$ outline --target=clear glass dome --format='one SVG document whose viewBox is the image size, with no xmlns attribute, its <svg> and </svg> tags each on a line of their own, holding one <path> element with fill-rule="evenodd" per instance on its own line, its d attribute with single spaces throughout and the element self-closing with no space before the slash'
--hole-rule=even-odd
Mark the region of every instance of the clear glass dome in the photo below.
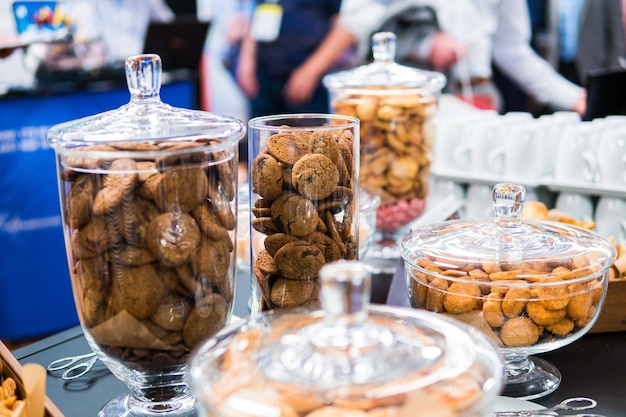
<svg viewBox="0 0 626 417">
<path fill-rule="evenodd" d="M 268 312 L 225 330 L 204 344 L 191 361 L 190 376 L 192 387 L 211 415 L 267 416 L 279 410 L 286 416 L 327 408 L 342 410 L 387 410 L 392 417 L 406 410 L 447 410 L 455 416 L 476 416 L 498 394 L 501 384 L 501 361 L 494 347 L 478 332 L 462 324 L 428 312 L 394 307 L 369 305 L 370 277 L 365 267 L 355 261 L 336 261 L 323 267 L 321 273 L 323 310 L 309 312 L 302 310 L 285 310 Z"/>
</svg>

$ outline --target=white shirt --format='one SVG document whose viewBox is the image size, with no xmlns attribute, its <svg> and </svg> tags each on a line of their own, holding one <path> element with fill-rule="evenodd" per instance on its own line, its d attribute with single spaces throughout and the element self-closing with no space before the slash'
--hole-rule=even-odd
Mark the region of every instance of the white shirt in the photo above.
<svg viewBox="0 0 626 417">
<path fill-rule="evenodd" d="M 341 23 L 357 37 L 361 43 L 367 42 L 370 35 L 395 8 L 409 4 L 431 5 L 436 11 L 441 28 L 467 47 L 467 61 L 468 71 L 471 77 L 492 77 L 492 61 L 505 74 L 539 102 L 548 103 L 559 109 L 572 109 L 582 94 L 582 88 L 568 81 L 554 70 L 549 63 L 539 56 L 530 46 L 531 28 L 526 0 L 409 0 L 343 0 L 340 18 Z"/>
<path fill-rule="evenodd" d="M 148 26 L 151 21 L 163 22 L 172 21 L 176 17 L 164 0 L 96 0 L 102 19 L 103 37 L 107 51 L 108 61 L 123 61 L 130 56 L 140 54 L 143 49 L 143 45 Z"/>
</svg>

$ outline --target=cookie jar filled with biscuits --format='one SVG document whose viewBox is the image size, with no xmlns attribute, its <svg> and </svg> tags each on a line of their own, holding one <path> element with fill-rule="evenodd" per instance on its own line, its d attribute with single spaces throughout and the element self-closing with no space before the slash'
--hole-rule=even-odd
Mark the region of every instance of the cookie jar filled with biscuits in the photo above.
<svg viewBox="0 0 626 417">
<path fill-rule="evenodd" d="M 248 122 L 250 204 L 251 216 L 251 258 L 252 290 L 250 304 L 252 315 L 267 310 L 304 306 L 318 308 L 320 299 L 319 271 L 325 264 L 339 259 L 354 260 L 358 259 L 359 241 L 359 197 L 358 166 L 359 120 L 353 117 L 327 114 L 289 114 L 257 117 Z"/>
<path fill-rule="evenodd" d="M 494 185 L 492 198 L 495 217 L 471 220 L 453 220 L 421 227 L 408 234 L 400 244 L 409 299 L 413 307 L 438 313 L 471 324 L 491 338 L 505 358 L 506 378 L 503 395 L 524 399 L 540 398 L 556 390 L 561 382 L 561 374 L 555 366 L 544 359 L 534 355 L 558 349 L 578 339 L 591 329 L 602 310 L 607 291 L 610 268 L 616 257 L 614 245 L 607 239 L 587 229 L 559 222 L 530 220 L 521 218 L 525 195 L 525 188 L 519 184 L 502 183 Z"/>
<path fill-rule="evenodd" d="M 286 309 L 262 313 L 219 333 L 204 344 L 192 358 L 190 369 L 191 386 L 209 417 L 243 416 L 255 417 L 268 416 L 315 417 L 384 416 L 395 417 L 410 416 L 483 417 L 500 390 L 502 381 L 502 362 L 496 348 L 485 336 L 466 325 L 436 314 L 409 308 L 369 304 L 371 281 L 367 266 L 359 262 L 342 260 L 325 264 L 320 273 L 322 310 Z"/>
<path fill-rule="evenodd" d="M 114 110 L 53 126 L 48 133 L 48 142 L 55 149 L 63 227 L 73 291 L 78 315 L 89 345 L 110 370 L 130 388 L 130 393 L 111 400 L 101 409 L 100 416 L 143 415 L 183 416 L 194 415 L 197 404 L 184 379 L 189 352 L 229 323 L 234 304 L 235 238 L 237 211 L 237 142 L 245 136 L 245 124 L 232 117 L 173 107 L 160 100 L 161 60 L 157 54 L 128 57 L 125 63 L 130 102 Z"/>
<path fill-rule="evenodd" d="M 395 62 L 396 38 L 392 32 L 379 32 L 372 36 L 373 62 L 353 69 L 325 76 L 323 81 L 330 94 L 330 108 L 332 113 L 354 116 L 360 119 L 360 156 L 360 186 L 368 193 L 379 196 L 381 200 L 376 216 L 377 242 L 370 250 L 368 257 L 381 259 L 392 258 L 393 267 L 399 257 L 397 242 L 405 233 L 405 226 L 424 212 L 429 191 L 428 186 L 434 136 L 433 118 L 436 113 L 438 97 L 447 80 L 442 74 L 401 65 Z"/>
</svg>

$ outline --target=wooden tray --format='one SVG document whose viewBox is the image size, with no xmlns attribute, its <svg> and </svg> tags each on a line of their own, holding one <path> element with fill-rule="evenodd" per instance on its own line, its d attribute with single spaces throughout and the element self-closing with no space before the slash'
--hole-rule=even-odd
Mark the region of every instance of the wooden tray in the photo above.
<svg viewBox="0 0 626 417">
<path fill-rule="evenodd" d="M 607 295 L 603 309 L 597 321 L 590 331 L 590 333 L 615 332 L 626 331 L 626 278 L 610 279 Z"/>
<path fill-rule="evenodd" d="M 24 398 L 24 388 L 21 377 L 22 373 L 22 366 L 13 355 L 9 349 L 0 340 L 0 359 L 3 363 L 4 376 L 13 378 L 16 383 L 19 398 Z M 46 396 L 45 403 L 46 417 L 64 417 L 64 415 L 52 401 Z"/>
</svg>

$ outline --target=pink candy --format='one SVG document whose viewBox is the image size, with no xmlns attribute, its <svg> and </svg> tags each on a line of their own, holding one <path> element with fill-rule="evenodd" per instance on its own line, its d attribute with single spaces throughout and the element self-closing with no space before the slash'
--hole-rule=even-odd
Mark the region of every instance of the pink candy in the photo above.
<svg viewBox="0 0 626 417">
<path fill-rule="evenodd" d="M 424 199 L 416 198 L 409 200 L 400 200 L 393 204 L 381 206 L 377 209 L 376 218 L 376 229 L 383 231 L 394 231 L 407 224 L 419 216 L 424 210 L 426 203 Z"/>
</svg>

